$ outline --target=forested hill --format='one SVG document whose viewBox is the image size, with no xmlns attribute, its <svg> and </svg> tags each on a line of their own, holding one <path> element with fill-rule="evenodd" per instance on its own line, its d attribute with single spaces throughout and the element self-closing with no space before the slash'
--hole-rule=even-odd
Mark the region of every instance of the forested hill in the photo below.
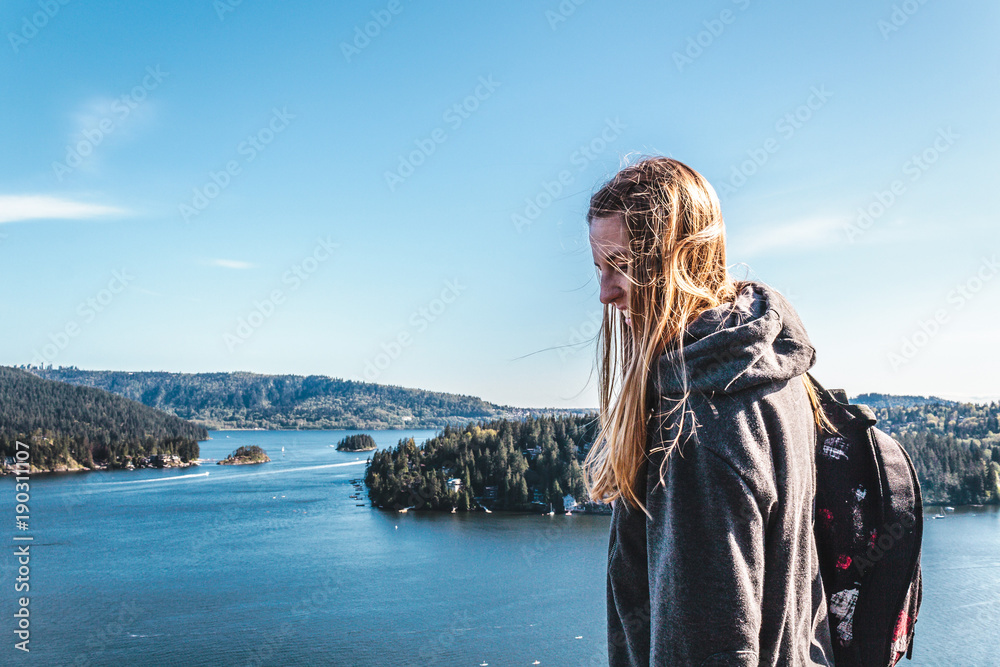
<svg viewBox="0 0 1000 667">
<path fill-rule="evenodd" d="M 214 429 L 348 429 L 433 428 L 467 423 L 474 419 L 517 418 L 532 414 L 571 411 L 535 411 L 496 405 L 476 397 L 346 380 L 322 376 L 266 375 L 239 372 L 186 374 L 161 372 L 90 371 L 72 368 L 46 369 L 27 368 L 40 377 L 107 390 Z"/>
<path fill-rule="evenodd" d="M 866 404 L 874 409 L 879 421 L 878 426 L 901 442 L 913 460 L 921 484 L 924 503 L 972 504 L 1000 502 L 1000 403 L 994 402 L 988 404 L 960 403 L 937 399 L 923 404 L 904 404 L 900 401 L 879 403 L 873 401 Z M 859 403 L 866 402 L 860 396 L 851 402 Z"/>
<path fill-rule="evenodd" d="M 155 455 L 175 455 L 186 461 L 199 457 L 198 441 L 209 438 L 204 428 L 131 400 L 94 388 L 78 387 L 41 378 L 19 369 L 0 366 L 0 457 L 15 456 L 17 439 L 28 444 L 32 468 L 42 470 L 93 468 L 96 462 L 105 462 L 111 467 L 124 466 L 128 460 Z"/>
</svg>

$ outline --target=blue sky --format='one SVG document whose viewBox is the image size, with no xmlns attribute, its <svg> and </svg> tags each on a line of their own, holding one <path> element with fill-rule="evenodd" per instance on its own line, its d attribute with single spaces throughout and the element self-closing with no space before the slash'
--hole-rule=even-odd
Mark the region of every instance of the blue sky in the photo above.
<svg viewBox="0 0 1000 667">
<path fill-rule="evenodd" d="M 678 3 L 577 1 L 520 3 L 292 2 L 59 3 L 15 0 L 0 11 L 0 128 L 1 364 L 48 363 L 102 369 L 320 374 L 481 396 L 495 402 L 525 406 L 594 406 L 597 402 L 593 336 L 601 308 L 583 219 L 590 193 L 632 153 L 663 154 L 682 160 L 704 174 L 722 195 L 734 273 L 763 280 L 790 296 L 819 352 L 815 373 L 828 387 L 971 398 L 1000 397 L 1000 276 L 996 164 L 1000 6 L 984 1 L 765 3 L 751 0 Z"/>
</svg>

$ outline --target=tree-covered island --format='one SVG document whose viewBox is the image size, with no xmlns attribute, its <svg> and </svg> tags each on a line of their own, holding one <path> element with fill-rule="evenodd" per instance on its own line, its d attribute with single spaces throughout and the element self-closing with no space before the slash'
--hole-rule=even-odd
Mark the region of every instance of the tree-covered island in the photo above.
<svg viewBox="0 0 1000 667">
<path fill-rule="evenodd" d="M 376 445 L 374 439 L 369 434 L 357 434 L 344 437 L 336 446 L 336 451 L 357 452 L 371 451 L 376 449 Z"/>
<path fill-rule="evenodd" d="M 418 448 L 412 438 L 400 441 L 396 447 L 375 451 L 366 468 L 365 482 L 372 505 L 386 509 L 418 509 L 470 511 L 478 509 L 520 511 L 565 511 L 572 502 L 585 500 L 586 493 L 580 464 L 596 434 L 595 415 L 564 417 L 533 417 L 523 421 L 497 420 L 458 428 L 448 427 Z"/>
<path fill-rule="evenodd" d="M 218 465 L 243 465 L 270 462 L 271 460 L 263 449 L 255 445 L 250 446 L 241 446 L 228 456 L 227 458 L 217 462 Z"/>
</svg>

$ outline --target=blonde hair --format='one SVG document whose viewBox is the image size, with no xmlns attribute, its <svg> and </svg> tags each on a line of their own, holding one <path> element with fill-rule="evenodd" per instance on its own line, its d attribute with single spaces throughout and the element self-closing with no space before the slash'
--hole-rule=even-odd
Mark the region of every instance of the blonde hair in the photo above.
<svg viewBox="0 0 1000 667">
<path fill-rule="evenodd" d="M 657 396 L 648 391 L 651 373 L 662 353 L 675 350 L 681 362 L 683 394 L 663 418 L 681 410 L 680 426 L 673 441 L 655 449 L 664 451 L 660 479 L 670 453 L 682 439 L 686 404 L 690 394 L 683 368 L 683 334 L 691 322 L 705 310 L 736 300 L 739 285 L 730 277 L 726 262 L 724 222 L 716 192 L 704 177 L 681 162 L 667 157 L 650 157 L 622 169 L 592 196 L 587 217 L 588 225 L 598 218 L 619 218 L 626 226 L 629 250 L 627 277 L 630 285 L 628 303 L 631 328 L 625 326 L 624 315 L 611 305 L 604 308 L 598 347 L 601 428 L 584 462 L 584 475 L 592 500 L 607 503 L 619 498 L 646 511 L 638 493 L 640 472 L 645 462 L 648 414 L 656 405 Z M 817 394 L 808 379 L 804 381 L 818 424 L 822 414 Z"/>
</svg>

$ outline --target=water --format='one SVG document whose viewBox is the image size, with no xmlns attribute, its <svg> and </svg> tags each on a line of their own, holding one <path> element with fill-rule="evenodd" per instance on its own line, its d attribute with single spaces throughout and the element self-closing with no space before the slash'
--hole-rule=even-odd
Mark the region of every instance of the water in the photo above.
<svg viewBox="0 0 1000 667">
<path fill-rule="evenodd" d="M 73 474 L 34 478 L 31 483 L 31 654 L 12 648 L 15 563 L 10 549 L 0 561 L 1 664 L 52 665 L 472 665 L 605 665 L 605 576 L 608 517 L 389 513 L 358 506 L 350 480 L 362 476 L 365 454 L 340 453 L 331 448 L 346 432 L 216 432 L 202 446 L 202 457 L 222 458 L 240 445 L 260 444 L 274 460 L 267 465 Z M 953 516 L 925 522 L 925 599 L 918 625 L 913 665 L 998 665 L 992 638 L 1000 621 L 1000 515 L 992 508 L 959 510 Z M 374 432 L 381 448 L 413 435 L 418 444 L 435 433 L 424 430 Z M 13 514 L 13 479 L 6 478 L 1 495 Z"/>
<path fill-rule="evenodd" d="M 607 518 L 586 516 L 425 515 L 389 513 L 356 506 L 350 479 L 362 476 L 366 454 L 341 453 L 330 447 L 344 432 L 215 432 L 202 446 L 202 457 L 222 458 L 240 445 L 260 444 L 274 461 L 260 466 L 204 466 L 180 470 L 144 470 L 38 477 L 32 481 L 31 655 L 15 655 L 11 640 L 0 647 L 0 665 L 13 656 L 27 665 L 291 665 L 532 664 L 579 664 L 604 647 L 603 595 Z M 2 558 L 3 590 L 0 601 L 5 641 L 12 636 L 14 558 Z M 375 432 L 377 445 L 386 447 L 411 434 L 420 443 L 435 431 Z M 4 483 L 4 496 L 13 515 L 13 488 Z"/>
<path fill-rule="evenodd" d="M 933 667 L 946 665 L 995 667 L 1000 664 L 1000 649 L 996 637 L 1000 622 L 1000 507 L 991 506 L 982 508 L 960 507 L 942 519 L 931 519 L 939 507 L 927 507 L 925 511 L 924 536 L 921 559 L 924 579 L 924 596 L 916 627 L 913 661 L 905 664 L 915 667 Z"/>
</svg>

